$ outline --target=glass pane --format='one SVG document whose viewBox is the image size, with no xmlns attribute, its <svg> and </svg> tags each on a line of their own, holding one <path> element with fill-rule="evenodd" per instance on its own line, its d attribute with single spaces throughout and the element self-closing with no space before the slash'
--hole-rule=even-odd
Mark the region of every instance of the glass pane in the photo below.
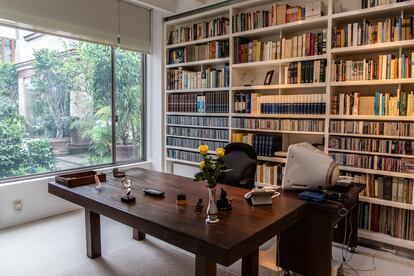
<svg viewBox="0 0 414 276">
<path fill-rule="evenodd" d="M 5 57 L 4 61 L 7 62 L 12 62 L 12 41 L 8 39 L 5 39 L 4 42 L 4 53 Z"/>
<path fill-rule="evenodd" d="M 116 135 L 116 161 L 129 161 L 142 159 L 142 138 L 143 133 L 142 124 L 142 104 L 143 86 L 142 61 L 143 55 L 139 53 L 120 49 L 116 49 L 115 54 L 116 97 L 116 112 L 117 116 Z"/>
<path fill-rule="evenodd" d="M 10 28 L 0 28 L 0 37 L 15 34 L 16 62 L 0 64 L 0 178 L 11 177 L 76 168 L 112 162 L 112 131 L 111 88 L 112 80 L 111 47 L 77 41 Z"/>
</svg>

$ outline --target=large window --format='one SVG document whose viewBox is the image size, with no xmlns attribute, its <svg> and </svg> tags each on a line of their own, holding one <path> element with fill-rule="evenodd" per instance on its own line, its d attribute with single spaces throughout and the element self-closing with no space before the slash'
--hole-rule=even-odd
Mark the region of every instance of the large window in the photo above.
<svg viewBox="0 0 414 276">
<path fill-rule="evenodd" d="M 72 40 L 15 29 L 7 28 L 16 35 L 15 39 L 3 42 L 3 49 L 15 49 L 15 53 L 8 50 L 3 51 L 3 58 L 10 62 L 0 64 L 0 179 L 100 165 L 143 160 L 143 129 L 142 104 L 144 92 L 143 73 L 144 55 L 138 53 L 97 44 Z"/>
</svg>

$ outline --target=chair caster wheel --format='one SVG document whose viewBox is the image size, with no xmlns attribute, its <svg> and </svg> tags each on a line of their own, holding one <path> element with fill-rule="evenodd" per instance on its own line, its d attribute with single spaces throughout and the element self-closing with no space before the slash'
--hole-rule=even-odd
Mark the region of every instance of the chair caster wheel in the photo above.
<svg viewBox="0 0 414 276">
<path fill-rule="evenodd" d="M 356 249 L 355 247 L 350 247 L 352 246 L 348 247 L 348 251 L 351 253 L 355 253 Z"/>
</svg>

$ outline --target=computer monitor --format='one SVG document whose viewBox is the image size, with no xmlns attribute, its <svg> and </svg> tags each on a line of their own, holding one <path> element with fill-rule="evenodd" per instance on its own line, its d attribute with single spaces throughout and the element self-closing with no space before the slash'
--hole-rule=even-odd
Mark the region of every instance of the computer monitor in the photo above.
<svg viewBox="0 0 414 276">
<path fill-rule="evenodd" d="M 287 156 L 287 162 L 282 183 L 282 189 L 307 190 L 316 190 L 329 188 L 336 183 L 339 177 L 339 168 L 337 164 L 333 159 L 323 152 L 314 147 L 308 143 L 304 142 L 302 143 L 294 144 L 289 146 Z"/>
</svg>

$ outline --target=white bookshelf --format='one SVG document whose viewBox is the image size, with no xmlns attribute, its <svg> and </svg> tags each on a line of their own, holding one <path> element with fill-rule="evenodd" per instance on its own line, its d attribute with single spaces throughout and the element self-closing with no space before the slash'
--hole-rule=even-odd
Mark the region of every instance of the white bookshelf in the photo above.
<svg viewBox="0 0 414 276">
<path fill-rule="evenodd" d="M 187 42 L 179 43 L 174 44 L 166 45 L 166 49 L 173 49 L 187 46 L 196 44 L 200 44 L 207 43 L 212 41 L 221 40 L 228 40 L 230 37 L 229 33 L 225 35 L 222 35 L 210 37 L 208 38 L 195 40 Z"/>
<path fill-rule="evenodd" d="M 282 133 L 293 134 L 312 135 L 323 135 L 326 133 L 324 132 L 319 132 L 301 131 L 294 131 L 282 130 L 264 129 L 260 129 L 242 128 L 238 128 L 232 127 L 232 130 L 250 132 L 255 132 L 274 133 Z"/>
<path fill-rule="evenodd" d="M 199 164 L 198 162 L 194 162 L 180 159 L 170 158 L 169 159 L 167 156 L 166 161 L 177 163 L 180 163 L 193 166 L 198 166 Z"/>
<path fill-rule="evenodd" d="M 414 174 L 405 173 L 395 172 L 380 170 L 368 169 L 355 167 L 343 166 L 339 166 L 340 170 L 352 172 L 356 172 L 363 173 L 388 176 L 404 178 L 414 179 Z"/>
<path fill-rule="evenodd" d="M 414 41 L 412 40 L 403 40 L 405 41 L 386 42 L 366 45 L 346 47 L 340 48 L 333 48 L 331 51 L 332 54 L 339 55 L 351 54 L 355 53 L 358 54 L 367 53 L 371 53 L 384 50 L 391 51 L 400 49 L 405 49 L 409 48 L 414 47 Z"/>
<path fill-rule="evenodd" d="M 261 156 L 257 158 L 259 159 L 257 160 L 261 161 L 265 161 L 281 163 L 286 163 L 286 160 L 288 159 L 281 157 L 267 157 Z"/>
<path fill-rule="evenodd" d="M 396 238 L 386 234 L 378 233 L 362 229 L 358 229 L 358 236 L 369 240 L 373 240 L 382 243 L 389 244 L 400 247 L 410 249 L 412 250 L 414 247 L 414 241 L 407 240 Z"/>
<path fill-rule="evenodd" d="M 364 9 L 360 9 L 361 0 L 351 0 L 343 1 L 343 11 L 334 11 L 334 4 L 336 0 L 322 0 L 323 4 L 324 16 L 273 26 L 241 32 L 232 33 L 232 16 L 243 10 L 259 9 L 275 2 L 267 0 L 250 0 L 191 15 L 187 17 L 166 21 L 164 27 L 165 34 L 164 65 L 169 50 L 187 46 L 215 41 L 229 41 L 229 58 L 198 61 L 164 66 L 164 86 L 167 87 L 167 70 L 181 67 L 200 68 L 229 64 L 229 87 L 217 88 L 170 90 L 164 91 L 165 95 L 173 93 L 199 93 L 228 91 L 229 103 L 229 113 L 201 113 L 167 112 L 167 103 L 164 99 L 164 115 L 183 115 L 190 116 L 223 117 L 228 118 L 228 127 L 216 127 L 168 124 L 165 119 L 164 130 L 169 126 L 229 130 L 229 140 L 169 135 L 164 135 L 170 137 L 202 140 L 225 143 L 230 141 L 233 133 L 239 132 L 246 133 L 278 133 L 282 134 L 285 151 L 289 144 L 304 141 L 314 142 L 324 140 L 325 152 L 338 152 L 371 155 L 377 155 L 401 158 L 414 158 L 404 155 L 330 149 L 328 143 L 330 136 L 407 140 L 413 141 L 414 137 L 360 134 L 336 133 L 330 132 L 329 127 L 330 120 L 341 120 L 399 122 L 414 122 L 414 117 L 394 116 L 369 116 L 335 115 L 330 114 L 331 106 L 331 96 L 338 91 L 350 92 L 353 88 L 359 91 L 370 91 L 379 88 L 383 90 L 414 86 L 414 78 L 404 79 L 374 80 L 335 82 L 331 81 L 332 65 L 334 60 L 349 57 L 367 55 L 374 53 L 401 52 L 407 49 L 414 50 L 414 40 L 408 40 L 340 48 L 331 48 L 332 34 L 331 30 L 334 26 L 361 21 L 365 18 L 372 19 L 384 18 L 401 14 L 414 14 L 414 1 L 405 2 Z M 234 48 L 235 40 L 241 37 L 249 39 L 266 40 L 299 34 L 310 31 L 315 32 L 327 28 L 327 37 L 326 54 L 321 55 L 238 64 L 234 62 Z M 265 95 L 286 95 L 304 93 L 324 93 L 326 97 L 326 113 L 321 115 L 275 114 L 247 114 L 234 112 L 234 94 L 244 91 L 253 91 Z M 165 45 L 167 31 L 173 27 L 192 23 L 225 15 L 230 21 L 230 29 L 227 34 L 173 45 Z M 289 131 L 265 129 L 257 129 L 237 128 L 232 125 L 232 118 L 281 119 L 313 119 L 324 120 L 324 132 Z M 326 76 L 326 82 L 316 83 L 284 84 L 283 67 L 292 62 L 317 60 L 322 59 L 327 59 Z M 385 235 L 360 229 L 359 233 L 361 237 L 386 243 L 414 250 L 414 242 L 395 238 Z M 274 80 L 271 85 L 263 85 L 263 81 L 258 81 L 249 86 L 244 86 L 240 81 L 243 77 L 241 72 L 256 72 L 264 78 L 265 72 L 275 69 Z M 414 174 L 400 173 L 386 171 L 340 166 L 341 171 L 414 179 Z M 171 148 L 195 153 L 198 149 L 168 146 L 164 140 L 165 156 L 164 169 L 168 172 L 172 172 L 174 164 L 182 164 L 194 167 L 199 165 L 195 162 L 168 158 L 166 151 Z M 414 210 L 413 205 L 374 198 L 361 197 L 361 201 L 386 206 L 394 207 L 408 210 Z M 286 151 L 271 157 L 258 157 L 261 162 L 286 163 Z M 309 1 L 286 0 L 286 3 L 294 5 L 301 4 Z"/>
<path fill-rule="evenodd" d="M 170 64 L 166 65 L 167 70 L 168 69 L 172 68 L 187 67 L 192 67 L 206 65 L 211 65 L 228 63 L 229 62 L 229 58 L 218 58 L 216 59 L 212 59 L 197 61 L 181 63 L 174 64 Z"/>
<path fill-rule="evenodd" d="M 237 117 L 256 118 L 284 118 L 303 119 L 304 115 L 300 114 L 259 114 L 241 113 L 232 113 L 231 116 L 233 117 Z M 306 114 L 306 118 L 309 119 L 325 119 L 327 115 L 319 114 Z"/>
<path fill-rule="evenodd" d="M 322 16 L 320 17 L 314 18 L 297 21 L 263 28 L 241 32 L 233 33 L 231 37 L 243 37 L 247 38 L 273 35 L 273 34 L 281 32 L 293 32 L 297 31 L 313 29 L 322 27 L 327 25 L 329 18 L 328 16 Z"/>
<path fill-rule="evenodd" d="M 186 136 L 176 135 L 166 134 L 167 137 L 183 138 L 188 139 L 192 139 L 203 140 L 210 141 L 225 142 L 229 142 L 229 139 L 219 139 L 209 138 L 193 136 Z M 188 147 L 187 149 L 189 149 Z"/>
<path fill-rule="evenodd" d="M 362 151 L 351 150 L 339 149 L 329 148 L 328 150 L 331 152 L 339 152 L 346 153 L 361 154 L 366 155 L 383 156 L 394 157 L 405 158 L 414 158 L 414 155 L 405 155 L 401 154 L 385 153 L 378 152 Z"/>
<path fill-rule="evenodd" d="M 263 85 L 243 86 L 236 86 L 232 87 L 233 92 L 234 91 L 238 91 L 263 90 L 269 90 L 290 89 L 307 89 L 320 88 L 324 88 L 328 85 L 324 82 L 320 82 L 322 83 L 315 83 L 295 84 L 283 84 L 267 85 Z"/>
<path fill-rule="evenodd" d="M 409 210 L 414 210 L 414 205 L 412 204 L 397 202 L 394 201 L 381 199 L 368 197 L 364 196 L 360 196 L 359 198 L 361 202 L 373 203 L 374 204 L 392 207 Z"/>
<path fill-rule="evenodd" d="M 205 88 L 189 89 L 171 90 L 167 90 L 164 92 L 169 93 L 194 93 L 209 92 L 226 91 L 227 91 L 231 88 L 225 87 L 218 87 L 216 88 Z"/>
<path fill-rule="evenodd" d="M 327 59 L 327 55 L 325 54 L 321 54 L 323 55 L 315 55 L 311 56 L 299 57 L 280 59 L 265 61 L 261 61 L 245 63 L 237 63 L 232 65 L 232 68 L 238 68 L 251 69 L 259 67 L 270 67 L 283 64 L 288 64 L 294 62 L 311 61 L 321 59 Z"/>
<path fill-rule="evenodd" d="M 406 121 L 411 122 L 409 121 L 414 121 L 414 117 L 410 116 L 374 116 L 354 115 L 330 115 L 330 119 L 341 120 L 348 120 L 377 121 Z"/>
<path fill-rule="evenodd" d="M 344 12 L 336 13 L 332 14 L 331 19 L 334 21 L 342 20 L 353 21 L 358 20 L 362 18 L 367 17 L 377 16 L 382 18 L 387 16 L 391 13 L 409 8 L 413 8 L 414 4 L 412 1 L 397 3 L 362 9 L 357 8 L 353 10 Z M 360 3 L 360 1 L 357 2 Z"/>
<path fill-rule="evenodd" d="M 166 115 L 175 115 L 192 116 L 199 116 L 216 117 L 227 117 L 230 115 L 227 113 L 207 113 L 185 112 L 166 112 Z"/>
<path fill-rule="evenodd" d="M 167 126 L 180 127 L 185 127 L 196 128 L 200 128 L 217 129 L 222 129 L 226 130 L 230 127 L 224 127 L 212 126 L 196 125 L 180 124 L 167 124 Z"/>
<path fill-rule="evenodd" d="M 174 149 L 187 151 L 194 152 L 198 152 L 198 149 L 194 148 L 182 147 L 172 146 L 168 146 L 167 144 L 166 148 L 169 149 Z M 210 151 L 210 150 L 206 153 L 210 154 L 214 154 L 214 151 Z"/>
<path fill-rule="evenodd" d="M 414 137 L 402 136 L 398 136 L 380 135 L 362 134 L 341 133 L 340 133 L 330 132 L 329 135 L 332 136 L 340 136 L 355 137 L 368 138 L 387 139 L 406 140 L 414 140 Z"/>
<path fill-rule="evenodd" d="M 330 85 L 333 86 L 339 87 L 340 86 L 370 86 L 391 85 L 410 84 L 414 84 L 414 78 L 406 78 L 404 79 L 393 79 L 375 80 L 355 81 L 353 81 L 331 82 Z"/>
</svg>

